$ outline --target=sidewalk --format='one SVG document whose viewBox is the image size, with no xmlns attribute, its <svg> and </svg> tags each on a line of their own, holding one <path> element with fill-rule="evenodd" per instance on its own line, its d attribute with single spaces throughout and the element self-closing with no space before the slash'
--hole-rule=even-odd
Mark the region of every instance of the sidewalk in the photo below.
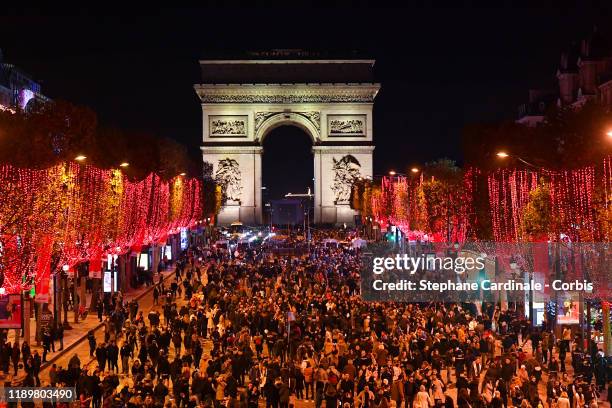
<svg viewBox="0 0 612 408">
<path fill-rule="evenodd" d="M 104 327 L 104 323 L 98 320 L 97 313 L 90 311 L 85 319 L 80 319 L 78 323 L 74 323 L 74 311 L 68 311 L 68 320 L 73 329 L 64 331 L 63 350 L 59 350 L 60 345 L 59 341 L 55 341 L 55 353 L 52 348 L 46 357 L 47 361 L 41 365 L 41 372 L 49 367 L 60 358 L 68 353 L 81 342 L 87 339 L 87 336 L 90 330 L 96 331 Z M 152 292 L 154 286 L 143 286 L 124 294 L 124 302 L 128 302 L 132 300 L 139 300 Z M 43 350 L 42 341 L 39 347 L 33 337 L 36 332 L 36 318 L 30 318 L 30 324 L 31 336 L 32 340 L 30 345 L 32 353 L 37 350 L 42 359 Z M 174 268 L 161 272 L 164 282 L 174 276 Z M 10 330 L 8 340 L 12 343 L 17 330 Z M 23 343 L 23 338 L 19 338 L 19 343 Z M 88 294 L 88 303 L 92 294 Z M 157 283 L 158 278 L 154 279 Z M 144 310 L 141 306 L 140 310 Z"/>
<path fill-rule="evenodd" d="M 69 362 L 75 355 L 79 358 L 82 368 L 93 368 L 97 364 L 94 356 L 90 356 L 90 351 L 87 339 L 87 329 L 84 333 L 81 329 L 83 336 L 81 340 L 75 341 L 70 349 L 65 349 L 57 354 L 53 353 L 53 360 L 42 366 L 39 377 L 43 385 L 49 384 L 49 369 L 53 363 L 58 367 L 67 368 Z M 145 318 L 147 322 L 147 316 L 149 311 L 154 310 L 161 311 L 163 302 L 161 300 L 158 305 L 154 305 L 152 293 L 152 287 L 150 287 L 151 290 L 141 291 L 127 298 L 130 299 L 138 299 L 139 310 L 144 312 Z M 94 335 L 98 344 L 104 342 L 104 330 L 95 330 Z M 174 278 L 174 269 L 168 273 L 163 273 L 166 284 Z M 182 304 L 187 301 L 181 299 L 177 299 L 177 304 Z M 103 327 L 103 324 L 95 324 L 99 327 Z M 99 323 L 96 316 L 95 322 Z"/>
</svg>

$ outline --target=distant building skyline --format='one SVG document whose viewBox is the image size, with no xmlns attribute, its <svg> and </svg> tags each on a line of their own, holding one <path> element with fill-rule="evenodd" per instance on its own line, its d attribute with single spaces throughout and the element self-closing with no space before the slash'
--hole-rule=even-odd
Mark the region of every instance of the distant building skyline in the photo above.
<svg viewBox="0 0 612 408">
<path fill-rule="evenodd" d="M 559 65 L 555 77 L 555 88 L 530 89 L 528 102 L 519 106 L 519 116 L 517 122 L 529 126 L 535 126 L 543 121 L 547 109 L 554 105 L 568 107 L 579 108 L 588 101 L 596 101 L 607 107 L 612 107 L 612 43 L 595 26 L 590 34 L 579 42 L 573 42 L 566 50 L 561 53 Z"/>
<path fill-rule="evenodd" d="M 13 64 L 4 61 L 4 55 L 0 48 L 0 110 L 9 110 L 14 112 L 18 110 L 28 111 L 39 103 L 47 102 L 49 99 L 42 94 L 40 83 L 34 80 L 25 72 Z"/>
</svg>

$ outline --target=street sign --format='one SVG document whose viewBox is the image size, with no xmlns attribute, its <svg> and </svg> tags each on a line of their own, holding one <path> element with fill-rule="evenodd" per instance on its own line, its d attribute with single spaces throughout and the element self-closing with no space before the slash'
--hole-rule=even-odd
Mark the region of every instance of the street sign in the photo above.
<svg viewBox="0 0 612 408">
<path fill-rule="evenodd" d="M 49 311 L 43 311 L 40 317 L 40 321 L 41 327 L 51 328 L 53 320 L 53 314 Z"/>
<path fill-rule="evenodd" d="M 112 278 L 111 276 L 111 272 L 107 271 L 105 271 L 104 276 L 103 285 L 103 289 L 104 293 L 110 293 L 111 291 L 111 282 Z"/>
</svg>

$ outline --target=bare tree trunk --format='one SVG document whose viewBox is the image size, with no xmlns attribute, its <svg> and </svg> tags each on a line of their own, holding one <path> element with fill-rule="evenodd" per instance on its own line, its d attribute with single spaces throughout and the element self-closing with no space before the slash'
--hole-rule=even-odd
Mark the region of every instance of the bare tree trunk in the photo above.
<svg viewBox="0 0 612 408">
<path fill-rule="evenodd" d="M 24 341 L 25 341 L 30 345 L 30 310 L 31 304 L 29 296 L 29 292 L 24 298 Z"/>
<path fill-rule="evenodd" d="M 610 302 L 606 301 L 602 302 L 603 310 L 603 320 L 604 342 L 604 351 L 606 356 L 612 356 L 612 344 L 611 337 L 610 332 L 611 334 L 610 319 Z"/>
<path fill-rule="evenodd" d="M 78 297 L 78 285 L 76 284 L 80 283 L 80 277 L 78 276 L 79 272 L 78 269 L 75 269 L 74 282 L 73 301 L 74 323 L 78 323 L 79 321 L 79 313 L 78 313 L 80 305 L 80 300 Z"/>
<path fill-rule="evenodd" d="M 153 277 L 155 277 L 158 271 L 159 261 L 159 249 L 157 244 L 154 244 L 152 250 L 152 271 Z"/>
<path fill-rule="evenodd" d="M 80 283 L 80 298 L 79 305 L 83 305 L 85 310 L 86 310 L 87 304 L 87 300 L 86 296 L 87 296 L 86 288 L 86 284 L 87 278 L 83 277 L 81 277 L 80 279 L 79 277 Z"/>
<path fill-rule="evenodd" d="M 40 347 L 41 339 L 41 328 L 40 323 L 41 305 L 40 303 L 34 302 L 35 312 L 35 319 L 36 323 L 35 328 L 35 337 L 36 345 Z"/>
<path fill-rule="evenodd" d="M 96 278 L 93 279 L 92 290 L 92 294 L 90 303 L 89 308 L 90 311 L 95 311 L 96 309 L 99 298 L 98 294 L 100 285 L 100 279 Z"/>
</svg>

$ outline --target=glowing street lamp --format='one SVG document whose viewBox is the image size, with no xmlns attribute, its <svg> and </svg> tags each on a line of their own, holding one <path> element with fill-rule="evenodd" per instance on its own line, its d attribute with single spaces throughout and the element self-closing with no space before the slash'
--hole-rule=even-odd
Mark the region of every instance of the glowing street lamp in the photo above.
<svg viewBox="0 0 612 408">
<path fill-rule="evenodd" d="M 506 152 L 504 151 L 500 151 L 496 153 L 496 156 L 501 159 L 506 159 L 504 158 L 512 157 L 516 159 L 526 165 L 535 169 L 539 170 L 543 169 L 542 168 L 531 163 L 518 156 L 512 156 Z"/>
<path fill-rule="evenodd" d="M 391 176 L 395 176 L 396 174 L 397 173 L 393 170 L 391 170 L 390 172 L 389 170 L 389 175 Z"/>
<path fill-rule="evenodd" d="M 186 176 L 186 174 L 187 173 L 183 172 L 178 175 L 180 176 Z"/>
<path fill-rule="evenodd" d="M 119 166 L 123 168 L 125 168 L 129 166 L 129 163 L 127 162 L 122 162 Z"/>
<path fill-rule="evenodd" d="M 411 167 L 411 172 L 414 173 L 418 173 L 420 171 L 417 167 L 413 167 L 412 169 Z"/>
<path fill-rule="evenodd" d="M 612 130 L 608 130 L 606 134 L 609 140 L 612 141 Z"/>
<path fill-rule="evenodd" d="M 84 161 L 87 157 L 84 155 L 79 155 L 77 156 L 76 156 L 74 160 L 79 161 Z"/>
</svg>

